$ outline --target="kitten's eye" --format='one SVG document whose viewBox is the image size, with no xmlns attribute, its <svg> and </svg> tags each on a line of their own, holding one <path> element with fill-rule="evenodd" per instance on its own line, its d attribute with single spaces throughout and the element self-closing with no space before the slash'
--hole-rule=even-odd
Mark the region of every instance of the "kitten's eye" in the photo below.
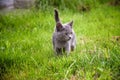
<svg viewBox="0 0 120 80">
<path fill-rule="evenodd" d="M 66 32 L 65 35 L 68 35 Z"/>
</svg>

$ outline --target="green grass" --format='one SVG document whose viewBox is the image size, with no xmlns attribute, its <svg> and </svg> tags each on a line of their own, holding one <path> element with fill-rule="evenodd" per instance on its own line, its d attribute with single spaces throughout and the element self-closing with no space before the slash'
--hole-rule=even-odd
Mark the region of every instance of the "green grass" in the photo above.
<svg viewBox="0 0 120 80">
<path fill-rule="evenodd" d="M 120 8 L 119 6 L 115 7 L 106 5 L 102 5 L 97 8 L 94 8 L 87 12 L 76 12 L 68 9 L 64 10 L 59 10 L 61 19 L 63 22 L 67 22 L 71 20 L 75 21 L 74 22 L 74 29 L 76 33 L 77 37 L 77 47 L 75 51 L 73 52 L 68 56 L 65 55 L 56 57 L 54 54 L 52 47 L 52 43 L 51 39 L 54 28 L 55 25 L 53 8 L 50 9 L 52 10 L 41 12 L 43 11 L 19 10 L 14 11 L 3 15 L 2 13 L 0 16 L 0 78 L 4 80 L 63 80 L 63 79 L 67 80 L 71 80 L 75 78 L 75 80 L 119 80 L 120 78 L 120 40 L 116 41 L 118 40 L 111 38 L 114 36 L 120 36 Z"/>
</svg>

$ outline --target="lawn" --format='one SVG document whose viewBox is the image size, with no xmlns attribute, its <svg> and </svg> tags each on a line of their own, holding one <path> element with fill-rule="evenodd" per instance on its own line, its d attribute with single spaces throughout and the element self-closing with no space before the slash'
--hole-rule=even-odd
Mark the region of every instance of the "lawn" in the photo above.
<svg viewBox="0 0 120 80">
<path fill-rule="evenodd" d="M 8 13 L 3 14 L 2 12 L 0 15 L 0 79 L 3 80 L 119 80 L 120 78 L 120 6 L 101 5 L 96 8 L 91 8 L 90 10 L 81 12 L 68 9 L 63 9 L 65 10 L 60 9 L 59 11 L 61 19 L 63 23 L 73 20 L 74 21 L 73 26 L 74 29 L 76 33 L 77 39 L 77 43 L 76 50 L 73 52 L 68 56 L 67 57 L 65 53 L 61 56 L 55 56 L 54 53 L 52 46 L 52 34 L 54 30 L 55 25 L 54 14 L 54 7 L 49 10 L 44 11 L 40 10 L 19 10 L 11 11 Z"/>
</svg>

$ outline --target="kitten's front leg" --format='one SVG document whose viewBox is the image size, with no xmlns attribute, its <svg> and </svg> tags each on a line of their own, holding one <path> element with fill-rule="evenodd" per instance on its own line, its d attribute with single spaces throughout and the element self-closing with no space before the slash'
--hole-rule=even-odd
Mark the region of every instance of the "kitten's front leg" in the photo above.
<svg viewBox="0 0 120 80">
<path fill-rule="evenodd" d="M 60 48 L 56 48 L 56 54 L 58 55 L 62 55 L 62 49 Z"/>
<path fill-rule="evenodd" d="M 68 55 L 69 55 L 71 50 L 71 46 L 69 42 L 68 43 L 65 48 L 65 50 L 67 54 Z"/>
</svg>

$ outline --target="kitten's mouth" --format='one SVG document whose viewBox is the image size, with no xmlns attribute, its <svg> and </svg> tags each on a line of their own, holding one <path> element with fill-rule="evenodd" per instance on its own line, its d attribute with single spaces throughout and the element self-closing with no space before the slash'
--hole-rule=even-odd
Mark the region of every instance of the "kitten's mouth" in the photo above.
<svg viewBox="0 0 120 80">
<path fill-rule="evenodd" d="M 66 41 L 68 41 L 72 38 L 70 38 Z"/>
<path fill-rule="evenodd" d="M 62 38 L 57 40 L 61 42 L 66 42 L 70 40 L 72 38 L 70 37 L 68 38 Z"/>
<path fill-rule="evenodd" d="M 70 37 L 69 37 L 68 41 L 72 38 Z"/>
<path fill-rule="evenodd" d="M 65 41 L 68 41 L 72 38 L 70 38 Z"/>
<path fill-rule="evenodd" d="M 58 41 L 65 42 L 66 42 L 70 40 L 72 38 L 68 38 L 70 39 L 60 40 Z"/>
</svg>

